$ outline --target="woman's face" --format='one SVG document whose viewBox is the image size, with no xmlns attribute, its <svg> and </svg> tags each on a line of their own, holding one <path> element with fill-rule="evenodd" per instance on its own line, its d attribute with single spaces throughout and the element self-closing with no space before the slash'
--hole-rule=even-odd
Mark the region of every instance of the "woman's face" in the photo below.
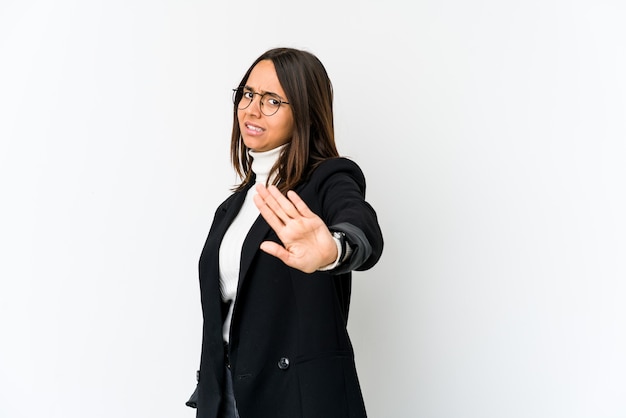
<svg viewBox="0 0 626 418">
<path fill-rule="evenodd" d="M 294 124 L 293 114 L 289 104 L 284 103 L 280 105 L 277 112 L 271 116 L 267 116 L 261 112 L 261 95 L 254 94 L 252 103 L 245 109 L 237 111 L 239 125 L 243 141 L 247 148 L 259 152 L 271 150 L 286 143 L 291 140 Z M 283 101 L 288 101 L 284 91 L 278 79 L 273 62 L 269 60 L 263 60 L 256 64 L 252 70 L 245 85 L 244 92 L 262 94 L 271 93 Z M 269 95 L 267 95 L 265 100 L 269 100 Z"/>
</svg>

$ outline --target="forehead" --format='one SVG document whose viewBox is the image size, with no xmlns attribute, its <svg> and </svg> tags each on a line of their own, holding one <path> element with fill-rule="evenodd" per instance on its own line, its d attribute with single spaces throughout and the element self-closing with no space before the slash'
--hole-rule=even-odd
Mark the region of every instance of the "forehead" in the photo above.
<svg viewBox="0 0 626 418">
<path fill-rule="evenodd" d="M 284 91 L 278 79 L 273 62 L 269 60 L 263 60 L 256 64 L 252 70 L 246 82 L 246 86 L 253 89 L 254 91 L 262 93 L 267 92 L 272 92 L 284 96 Z"/>
</svg>

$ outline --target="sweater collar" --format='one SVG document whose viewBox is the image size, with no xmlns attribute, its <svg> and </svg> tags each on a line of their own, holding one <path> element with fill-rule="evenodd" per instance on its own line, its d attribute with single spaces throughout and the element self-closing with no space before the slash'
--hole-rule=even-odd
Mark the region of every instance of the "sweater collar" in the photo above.
<svg viewBox="0 0 626 418">
<path fill-rule="evenodd" d="M 256 177 L 255 182 L 258 183 L 266 184 L 270 171 L 278 159 L 282 150 L 286 144 L 285 144 L 271 150 L 262 152 L 258 152 L 251 150 L 247 151 L 253 160 L 252 161 L 251 169 L 254 173 Z M 275 172 L 272 181 L 276 174 Z"/>
</svg>

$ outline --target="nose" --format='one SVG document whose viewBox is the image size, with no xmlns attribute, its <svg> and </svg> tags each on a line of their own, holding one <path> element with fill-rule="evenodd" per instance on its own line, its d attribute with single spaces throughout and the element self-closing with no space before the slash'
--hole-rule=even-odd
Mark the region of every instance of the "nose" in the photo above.
<svg viewBox="0 0 626 418">
<path fill-rule="evenodd" d="M 245 110 L 247 113 L 255 115 L 260 115 L 261 113 L 261 97 L 258 93 L 254 93 L 252 99 L 251 103 L 249 105 Z M 258 95 L 258 100 L 257 98 Z"/>
</svg>

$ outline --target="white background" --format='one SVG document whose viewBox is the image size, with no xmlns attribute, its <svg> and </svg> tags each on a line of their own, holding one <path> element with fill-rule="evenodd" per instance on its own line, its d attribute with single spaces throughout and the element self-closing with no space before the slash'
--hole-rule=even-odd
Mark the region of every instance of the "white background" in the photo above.
<svg viewBox="0 0 626 418">
<path fill-rule="evenodd" d="M 1 1 L 0 10 L 0 418 L 194 417 L 184 403 L 194 387 L 200 349 L 201 317 L 196 264 L 215 209 L 236 179 L 229 164 L 231 91 L 253 60 L 271 46 L 307 48 L 323 61 L 334 83 L 337 142 L 341 153 L 358 161 L 368 178 L 368 198 L 377 210 L 387 242 L 383 258 L 373 270 L 355 274 L 350 326 L 366 403 L 371 417 L 478 418 L 626 418 L 626 7 L 621 0 L 537 0 L 320 1 L 303 3 L 279 0 L 227 2 L 156 0 Z"/>
</svg>

